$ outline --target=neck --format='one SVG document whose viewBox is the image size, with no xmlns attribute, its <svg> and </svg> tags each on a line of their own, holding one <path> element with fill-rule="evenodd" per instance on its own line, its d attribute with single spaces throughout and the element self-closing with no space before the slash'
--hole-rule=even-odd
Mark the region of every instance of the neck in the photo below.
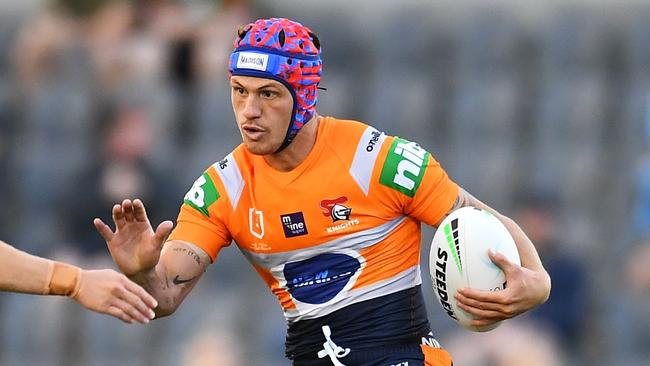
<svg viewBox="0 0 650 366">
<path fill-rule="evenodd" d="M 264 157 L 268 164 L 277 170 L 285 172 L 292 170 L 305 160 L 315 144 L 319 125 L 321 117 L 315 113 L 313 117 L 303 126 L 290 144 L 280 152 L 272 154 L 266 155 Z"/>
</svg>

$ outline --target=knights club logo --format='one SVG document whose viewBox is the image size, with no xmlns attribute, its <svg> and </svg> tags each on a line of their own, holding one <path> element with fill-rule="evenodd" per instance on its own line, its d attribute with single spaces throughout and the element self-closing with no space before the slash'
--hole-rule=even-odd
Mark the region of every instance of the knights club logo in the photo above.
<svg viewBox="0 0 650 366">
<path fill-rule="evenodd" d="M 320 207 L 324 216 L 331 217 L 334 222 L 341 220 L 349 220 L 351 212 L 351 208 L 342 205 L 348 201 L 347 197 L 343 196 L 332 200 L 322 200 L 320 203 Z"/>
</svg>

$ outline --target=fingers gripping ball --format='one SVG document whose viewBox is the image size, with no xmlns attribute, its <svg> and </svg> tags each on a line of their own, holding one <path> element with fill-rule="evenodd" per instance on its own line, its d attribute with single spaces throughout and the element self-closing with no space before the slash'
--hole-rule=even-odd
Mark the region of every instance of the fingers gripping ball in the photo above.
<svg viewBox="0 0 650 366">
<path fill-rule="evenodd" d="M 520 260 L 516 246 L 512 237 L 506 228 L 497 218 L 487 211 L 472 207 L 464 207 L 454 211 L 445 218 L 436 231 L 432 242 L 429 260 L 430 273 L 434 292 L 445 312 L 462 326 L 473 331 L 486 331 L 496 328 L 500 323 L 484 327 L 476 327 L 469 325 L 474 316 L 459 308 L 453 296 L 459 288 L 471 288 L 479 290 L 498 291 L 505 289 L 507 285 L 504 272 L 489 259 L 487 250 L 492 249 L 503 254 L 510 261 L 520 265 Z"/>
</svg>

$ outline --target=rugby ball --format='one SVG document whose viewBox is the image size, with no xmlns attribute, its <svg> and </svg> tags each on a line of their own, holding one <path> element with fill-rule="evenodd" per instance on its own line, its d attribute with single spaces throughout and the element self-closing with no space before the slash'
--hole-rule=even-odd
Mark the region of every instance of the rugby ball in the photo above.
<svg viewBox="0 0 650 366">
<path fill-rule="evenodd" d="M 434 235 L 429 255 L 429 266 L 433 289 L 444 311 L 463 327 L 473 331 L 482 332 L 496 328 L 500 323 L 496 323 L 489 326 L 475 327 L 470 325 L 473 316 L 458 307 L 454 295 L 458 289 L 463 287 L 481 290 L 498 291 L 503 290 L 506 286 L 506 280 L 504 272 L 489 259 L 488 252 L 490 248 L 505 255 L 511 262 L 520 264 L 520 259 L 514 240 L 504 225 L 493 215 L 487 211 L 473 207 L 462 207 L 450 213 L 439 226 Z"/>
</svg>

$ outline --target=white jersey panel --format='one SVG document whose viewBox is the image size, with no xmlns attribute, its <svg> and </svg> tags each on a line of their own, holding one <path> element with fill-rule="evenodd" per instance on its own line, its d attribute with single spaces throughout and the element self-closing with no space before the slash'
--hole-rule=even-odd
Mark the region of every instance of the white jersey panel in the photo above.
<svg viewBox="0 0 650 366">
<path fill-rule="evenodd" d="M 373 127 L 369 126 L 364 132 L 358 144 L 349 172 L 352 177 L 359 186 L 366 196 L 368 195 L 373 169 L 381 147 L 386 137 L 384 133 L 379 131 Z"/>
<path fill-rule="evenodd" d="M 216 171 L 224 185 L 233 209 L 235 211 L 245 184 L 238 164 L 232 153 L 231 153 L 222 160 L 213 165 Z"/>
</svg>

